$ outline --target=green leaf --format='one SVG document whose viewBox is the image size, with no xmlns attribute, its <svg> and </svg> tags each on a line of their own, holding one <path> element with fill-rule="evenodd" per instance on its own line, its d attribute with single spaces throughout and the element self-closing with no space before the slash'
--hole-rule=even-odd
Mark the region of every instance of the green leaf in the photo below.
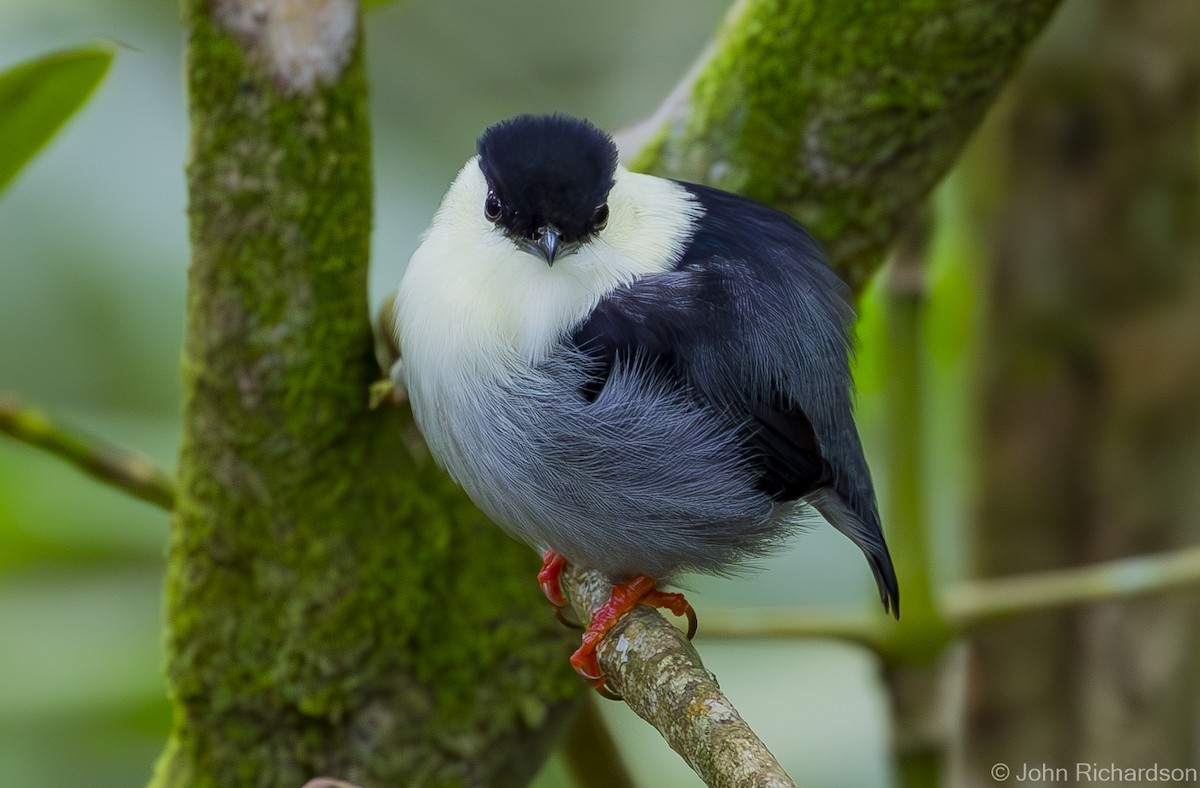
<svg viewBox="0 0 1200 788">
<path fill-rule="evenodd" d="M 4 189 L 16 174 L 54 135 L 95 89 L 109 68 L 114 55 L 113 48 L 105 45 L 94 45 L 50 54 L 22 63 L 0 74 L 0 190 Z"/>
</svg>

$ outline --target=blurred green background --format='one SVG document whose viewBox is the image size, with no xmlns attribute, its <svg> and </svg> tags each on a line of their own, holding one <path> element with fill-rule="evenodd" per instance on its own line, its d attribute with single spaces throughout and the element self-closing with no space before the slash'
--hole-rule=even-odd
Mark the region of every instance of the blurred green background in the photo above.
<svg viewBox="0 0 1200 788">
<path fill-rule="evenodd" d="M 187 249 L 183 171 L 188 137 L 181 73 L 182 38 L 174 5 L 133 0 L 1 0 L 0 68 L 57 48 L 102 39 L 119 44 L 116 64 L 90 104 L 0 198 L 0 391 L 14 392 L 81 427 L 138 450 L 173 469 L 178 438 L 179 378 Z M 145 783 L 167 730 L 169 713 L 160 676 L 160 587 L 167 523 L 164 513 L 92 482 L 58 461 L 24 446 L 0 439 L 0 786 L 126 786 Z M 371 298 L 376 305 L 392 289 L 443 193 L 485 125 L 518 112 L 566 111 L 614 131 L 647 115 L 685 72 L 725 11 L 726 0 L 616 0 L 601 4 L 408 0 L 375 8 L 366 19 L 374 125 L 376 210 Z M 701 654 L 738 707 L 801 785 L 885 785 L 888 772 L 886 712 L 874 658 L 855 648 L 828 643 L 709 642 L 700 642 Z M 940 581 L 961 575 L 961 534 L 971 490 L 969 379 L 976 303 L 976 242 L 955 215 L 960 177 L 952 176 L 936 195 L 929 320 L 930 446 L 928 468 Z M 731 580 L 687 580 L 703 624 L 705 608 L 802 604 L 854 611 L 874 605 L 871 575 L 856 548 L 824 526 L 809 533 L 753 576 Z M 699 785 L 682 760 L 621 704 L 605 704 L 605 713 L 643 786 Z M 888 341 L 872 291 L 862 303 L 859 409 L 864 437 L 876 471 L 880 470 L 880 350 Z M 558 769 L 552 764 L 542 782 L 556 784 Z"/>
</svg>

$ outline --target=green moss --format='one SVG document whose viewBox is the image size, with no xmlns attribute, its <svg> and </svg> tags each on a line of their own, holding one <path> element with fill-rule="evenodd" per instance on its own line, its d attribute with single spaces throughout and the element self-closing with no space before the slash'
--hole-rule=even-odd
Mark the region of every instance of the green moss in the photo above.
<svg viewBox="0 0 1200 788">
<path fill-rule="evenodd" d="M 533 579 L 537 557 L 485 521 L 442 474 L 410 459 L 400 438 L 406 426 L 396 412 L 368 412 L 366 390 L 375 375 L 366 295 L 371 189 L 365 89 L 359 55 L 336 85 L 318 88 L 311 96 L 286 96 L 207 18 L 207 2 L 194 0 L 190 10 L 189 86 L 193 124 L 192 155 L 188 170 L 193 251 L 183 369 L 186 397 L 180 492 L 167 577 L 168 676 L 176 713 L 172 739 L 156 771 L 155 785 L 299 784 L 319 773 L 371 784 L 518 782 L 536 767 L 556 738 L 555 723 L 578 685 L 565 662 L 569 638 L 549 613 Z"/>
</svg>

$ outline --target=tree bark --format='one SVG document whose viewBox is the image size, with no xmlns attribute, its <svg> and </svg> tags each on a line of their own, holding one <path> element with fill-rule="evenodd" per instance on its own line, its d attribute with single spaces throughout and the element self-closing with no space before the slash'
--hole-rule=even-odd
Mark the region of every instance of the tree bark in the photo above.
<svg viewBox="0 0 1200 788">
<path fill-rule="evenodd" d="M 1016 83 L 1011 104 L 988 135 L 998 159 L 974 162 L 973 172 L 1002 187 L 977 206 L 991 241 L 984 381 L 984 473 L 975 565 L 986 576 L 1072 565 L 1194 544 L 1200 534 L 1200 268 L 1200 41 L 1200 6 L 1190 0 L 1084 0 L 1068 4 L 1043 53 Z M 963 785 L 993 785 L 991 765 L 1047 764 L 1072 768 L 1077 762 L 1140 766 L 1194 767 L 1197 696 L 1197 606 L 1194 594 L 1101 604 L 1072 613 L 1043 614 L 985 627 L 973 649 Z"/>
</svg>

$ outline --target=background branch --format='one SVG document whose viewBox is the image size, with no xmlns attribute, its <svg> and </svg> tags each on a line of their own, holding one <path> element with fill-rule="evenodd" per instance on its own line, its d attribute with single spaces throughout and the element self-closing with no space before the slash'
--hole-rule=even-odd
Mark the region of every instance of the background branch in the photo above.
<svg viewBox="0 0 1200 788">
<path fill-rule="evenodd" d="M 1200 585 L 1200 545 L 1157 555 L 1120 559 L 1087 566 L 1020 574 L 1002 578 L 966 581 L 937 594 L 938 605 L 955 636 L 965 634 L 977 627 L 998 620 L 1085 604 L 1126 600 Z M 835 614 L 783 608 L 732 608 L 707 611 L 699 635 L 703 639 L 781 639 L 826 638 L 852 642 L 885 654 L 888 646 L 881 627 L 865 616 Z"/>
<path fill-rule="evenodd" d="M 1129 599 L 1200 584 L 1200 545 L 1159 555 L 1120 559 L 1083 567 L 1044 571 L 987 580 L 977 580 L 955 587 L 943 596 L 943 607 L 947 620 L 960 632 L 1000 619 L 1077 605 Z"/>
<path fill-rule="evenodd" d="M 794 214 L 824 242 L 839 273 L 857 291 L 880 264 L 881 255 L 953 162 L 1026 48 L 1048 20 L 1060 0 L 934 0 L 920 4 L 875 4 L 867 14 L 859 4 L 794 0 L 741 0 L 730 9 L 715 37 L 690 72 L 651 118 L 620 137 L 632 169 L 708 184 L 747 195 Z"/>
<path fill-rule="evenodd" d="M 592 693 L 590 697 L 585 695 L 579 713 L 568 731 L 563 746 L 563 754 L 575 788 L 635 788 L 636 784 L 598 707 L 604 701 L 598 694 Z"/>
<path fill-rule="evenodd" d="M 0 431 L 15 439 L 48 452 L 68 462 L 104 483 L 122 490 L 142 500 L 170 511 L 175 506 L 175 487 L 173 479 L 147 457 L 116 446 L 102 439 L 63 425 L 44 411 L 24 404 L 12 395 L 0 395 Z"/>
<path fill-rule="evenodd" d="M 831 639 L 857 644 L 876 651 L 882 648 L 888 622 L 873 616 L 850 613 L 840 615 L 830 612 L 814 611 L 785 607 L 766 607 L 760 608 L 741 607 L 707 610 L 703 614 L 703 624 L 696 636 L 703 640 L 756 639 Z"/>
</svg>

